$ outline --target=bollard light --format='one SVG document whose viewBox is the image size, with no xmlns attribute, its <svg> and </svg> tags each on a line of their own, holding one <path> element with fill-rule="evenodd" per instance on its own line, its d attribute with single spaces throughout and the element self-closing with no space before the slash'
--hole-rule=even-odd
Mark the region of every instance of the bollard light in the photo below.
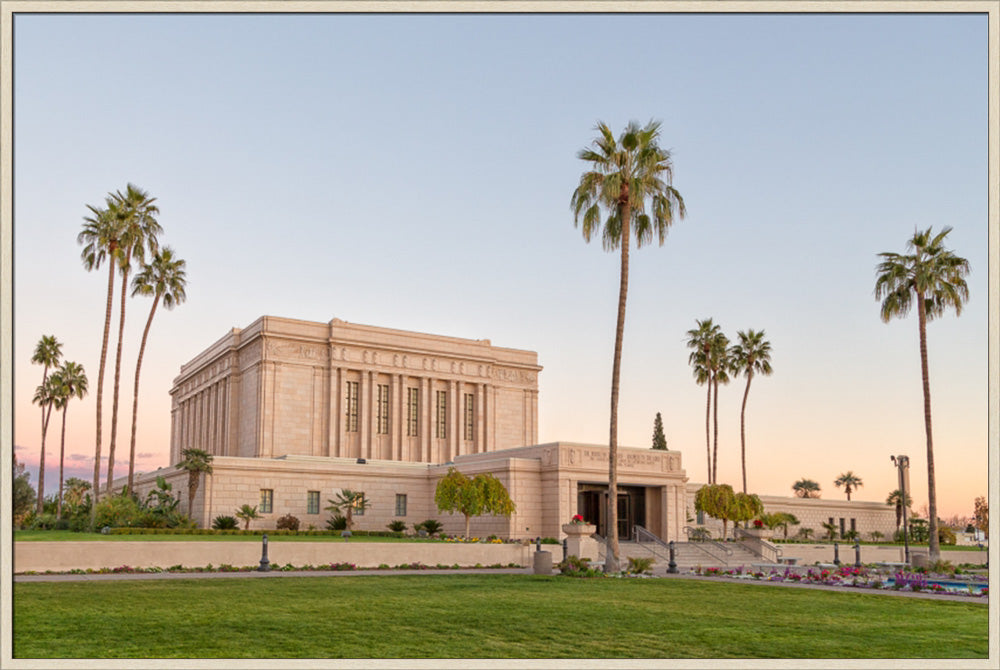
<svg viewBox="0 0 1000 670">
<path fill-rule="evenodd" d="M 841 563 L 839 556 L 839 545 L 835 540 L 834 545 L 834 561 L 833 561 L 835 565 L 839 566 Z"/>
<path fill-rule="evenodd" d="M 562 544 L 562 559 L 563 561 L 567 560 L 568 552 L 568 543 L 567 539 L 563 539 Z"/>
<path fill-rule="evenodd" d="M 266 533 L 262 537 L 262 556 L 259 564 L 258 571 L 266 572 L 271 570 L 267 552 L 268 539 Z"/>
<path fill-rule="evenodd" d="M 856 538 L 854 546 L 856 556 L 855 557 L 855 567 L 861 568 L 862 563 L 861 562 L 861 552 L 860 541 Z"/>
<path fill-rule="evenodd" d="M 541 551 L 541 539 L 539 535 L 537 538 L 536 536 L 536 551 Z"/>
<path fill-rule="evenodd" d="M 669 559 L 668 568 L 667 572 L 671 574 L 675 574 L 679 572 L 675 560 L 675 544 L 673 540 L 671 540 L 668 545 L 669 549 Z"/>
</svg>

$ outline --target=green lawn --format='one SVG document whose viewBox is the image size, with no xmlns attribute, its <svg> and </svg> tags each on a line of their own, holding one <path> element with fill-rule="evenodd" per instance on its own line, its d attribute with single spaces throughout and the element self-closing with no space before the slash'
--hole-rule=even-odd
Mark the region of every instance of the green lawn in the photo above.
<svg viewBox="0 0 1000 670">
<path fill-rule="evenodd" d="M 988 607 L 978 603 L 946 602 L 854 592 L 837 592 L 759 585 L 659 579 L 578 579 L 516 575 L 453 575 L 360 577 L 262 578 L 13 584 L 13 658 L 604 658 L 893 658 L 988 657 Z"/>
</svg>

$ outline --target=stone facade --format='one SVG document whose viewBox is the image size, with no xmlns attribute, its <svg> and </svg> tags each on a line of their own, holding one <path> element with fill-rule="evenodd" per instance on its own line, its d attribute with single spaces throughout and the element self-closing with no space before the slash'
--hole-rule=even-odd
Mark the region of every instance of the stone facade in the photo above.
<svg viewBox="0 0 1000 670">
<path fill-rule="evenodd" d="M 190 516 L 205 528 L 219 515 L 233 515 L 243 504 L 256 505 L 263 516 L 251 526 L 274 529 L 277 519 L 289 513 L 300 519 L 300 528 L 326 528 L 329 501 L 342 489 L 363 490 L 371 507 L 354 519 L 357 529 L 382 530 L 395 519 L 410 526 L 431 518 L 441 521 L 447 534 L 464 533 L 464 517 L 438 512 L 433 498 L 437 483 L 452 465 L 466 474 L 492 473 L 504 484 L 517 508 L 510 518 L 485 516 L 472 519 L 471 530 L 477 536 L 495 535 L 506 538 L 563 537 L 562 526 L 579 513 L 604 536 L 607 532 L 608 447 L 561 442 L 538 445 L 538 361 L 534 352 L 492 346 L 489 340 L 471 340 L 351 324 L 338 319 L 319 323 L 264 316 L 242 329 L 235 329 L 183 366 L 172 388 L 171 464 L 179 462 L 183 448 L 200 448 L 214 455 L 213 470 L 197 490 Z M 619 537 L 628 540 L 637 524 L 666 540 L 686 541 L 686 528 L 698 525 L 693 499 L 700 485 L 689 483 L 678 452 L 619 447 Z M 866 537 L 875 529 L 890 537 L 895 528 L 894 510 L 884 504 L 761 496 L 767 512 L 789 511 L 821 538 L 821 523 L 831 518 Z M 188 474 L 173 467 L 139 476 L 136 488 L 141 497 L 154 486 L 157 474 L 165 477 L 181 501 L 187 501 Z M 722 523 L 706 517 L 703 524 L 719 536 Z"/>
<path fill-rule="evenodd" d="M 352 324 L 336 319 L 324 324 L 264 316 L 242 329 L 236 328 L 182 367 L 172 389 L 171 462 L 178 462 L 183 448 L 199 448 L 217 456 L 272 458 L 286 455 L 375 459 L 404 462 L 445 463 L 463 455 L 537 443 L 538 364 L 536 352 L 493 347 L 489 340 L 468 340 Z"/>
</svg>

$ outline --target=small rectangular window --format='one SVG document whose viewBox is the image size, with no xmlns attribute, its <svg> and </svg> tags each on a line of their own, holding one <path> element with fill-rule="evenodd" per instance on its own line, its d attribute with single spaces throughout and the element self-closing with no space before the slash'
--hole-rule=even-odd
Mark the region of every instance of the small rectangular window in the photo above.
<svg viewBox="0 0 1000 670">
<path fill-rule="evenodd" d="M 396 494 L 395 499 L 395 516 L 400 517 L 405 517 L 407 514 L 407 494 Z"/>
<path fill-rule="evenodd" d="M 260 496 L 259 513 L 272 513 L 273 509 L 273 489 L 260 489 Z"/>
<path fill-rule="evenodd" d="M 366 509 L 358 504 L 355 504 L 353 511 L 353 516 L 363 516 Z M 359 497 L 364 499 L 364 493 L 359 491 Z"/>
<path fill-rule="evenodd" d="M 435 438 L 447 439 L 447 391 L 436 391 L 436 422 Z"/>
<path fill-rule="evenodd" d="M 319 514 L 320 498 L 320 491 L 307 491 L 307 514 Z"/>
<path fill-rule="evenodd" d="M 851 518 L 850 521 L 850 529 L 852 532 L 856 532 L 856 518 Z"/>
<path fill-rule="evenodd" d="M 359 386 L 359 382 L 348 381 L 346 384 L 346 432 L 358 432 L 358 414 Z"/>
<path fill-rule="evenodd" d="M 474 397 L 472 393 L 464 394 L 464 433 L 463 437 L 465 441 L 472 441 L 474 433 Z"/>
<path fill-rule="evenodd" d="M 377 428 L 376 432 L 379 434 L 388 434 L 389 430 L 389 414 L 390 408 L 389 401 L 390 389 L 389 385 L 378 384 L 377 387 L 377 409 L 376 424 Z"/>
<path fill-rule="evenodd" d="M 419 427 L 418 419 L 419 413 L 419 388 L 409 387 L 407 390 L 407 436 L 417 436 Z"/>
<path fill-rule="evenodd" d="M 839 518 L 839 524 L 840 536 L 843 537 L 845 533 L 845 519 L 843 518 Z"/>
</svg>

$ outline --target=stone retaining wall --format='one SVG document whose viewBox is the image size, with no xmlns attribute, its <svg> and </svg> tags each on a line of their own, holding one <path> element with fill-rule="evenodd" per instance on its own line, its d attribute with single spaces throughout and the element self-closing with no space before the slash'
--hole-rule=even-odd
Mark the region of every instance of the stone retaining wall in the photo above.
<svg viewBox="0 0 1000 670">
<path fill-rule="evenodd" d="M 263 543 L 258 539 L 254 541 L 147 541 L 15 542 L 13 549 L 14 572 L 112 568 L 121 566 L 166 568 L 177 565 L 191 567 L 218 566 L 224 564 L 239 566 L 259 565 Z M 301 542 L 271 541 L 268 545 L 268 557 L 272 567 L 291 563 L 296 566 L 336 563 L 352 563 L 359 567 L 377 567 L 382 564 L 394 566 L 406 563 L 439 564 L 468 566 L 502 564 L 530 565 L 534 546 L 515 544 L 478 544 L 423 542 L 378 543 L 358 541 L 338 542 Z"/>
<path fill-rule="evenodd" d="M 795 557 L 799 559 L 798 563 L 809 565 L 817 562 L 832 563 L 834 558 L 834 545 L 783 544 L 779 543 L 775 545 L 782 549 L 782 557 Z M 904 562 L 904 546 L 887 546 L 861 545 L 861 559 L 863 563 L 886 562 Z M 962 563 L 986 563 L 989 552 L 982 550 L 975 551 L 941 551 L 941 559 L 957 566 Z M 855 560 L 855 551 L 852 543 L 840 543 L 839 548 L 839 558 L 842 563 L 853 565 Z M 926 547 L 911 547 L 911 556 L 916 552 L 928 553 Z"/>
</svg>

